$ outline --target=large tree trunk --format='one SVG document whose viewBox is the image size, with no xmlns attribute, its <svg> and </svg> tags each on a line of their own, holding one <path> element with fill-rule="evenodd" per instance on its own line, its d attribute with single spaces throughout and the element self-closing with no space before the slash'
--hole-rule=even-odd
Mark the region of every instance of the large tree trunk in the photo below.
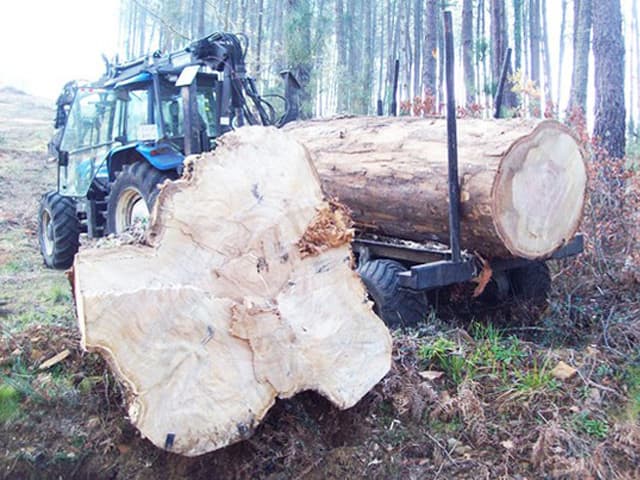
<svg viewBox="0 0 640 480">
<path fill-rule="evenodd" d="M 625 154 L 625 129 L 626 111 L 624 95 L 624 77 L 625 51 L 622 33 L 622 22 L 620 0 L 597 0 L 593 6 L 593 46 L 595 66 L 595 113 L 594 136 L 600 140 L 602 146 L 615 158 L 622 158 Z"/>
<path fill-rule="evenodd" d="M 458 130 L 462 225 L 462 246 L 488 258 L 517 256 L 532 259 L 547 257 L 573 236 L 581 220 L 586 186 L 586 170 L 581 151 L 567 128 L 555 121 L 536 122 L 519 120 L 484 121 L 467 119 L 459 122 Z M 284 128 L 307 147 L 320 174 L 325 192 L 347 205 L 360 229 L 411 240 L 448 240 L 448 212 L 446 124 L 444 120 L 356 118 L 293 123 Z"/>
<path fill-rule="evenodd" d="M 391 338 L 382 321 L 373 313 L 358 275 L 351 269 L 349 218 L 340 206 L 324 202 L 317 174 L 303 148 L 278 130 L 248 126 L 221 139 L 215 151 L 189 161 L 185 178 L 163 186 L 155 206 L 146 246 L 132 245 L 111 249 L 86 250 L 79 253 L 74 264 L 74 289 L 83 346 L 103 354 L 126 387 L 130 419 L 155 445 L 188 456 L 202 454 L 247 437 L 278 398 L 289 397 L 302 390 L 317 390 L 342 409 L 353 405 L 386 374 L 390 366 Z"/>
</svg>

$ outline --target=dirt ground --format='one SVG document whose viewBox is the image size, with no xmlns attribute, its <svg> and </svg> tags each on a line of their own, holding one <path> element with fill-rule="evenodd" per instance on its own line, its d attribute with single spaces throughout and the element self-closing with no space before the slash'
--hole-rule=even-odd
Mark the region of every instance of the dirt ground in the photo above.
<svg viewBox="0 0 640 480">
<path fill-rule="evenodd" d="M 69 285 L 64 273 L 43 268 L 36 239 L 38 198 L 56 184 L 56 170 L 44 153 L 54 112 L 49 103 L 7 88 L 0 92 L 0 478 L 89 478 L 93 479 L 262 478 L 274 479 L 417 478 L 529 479 L 542 478 L 640 478 L 640 285 L 619 280 L 609 282 L 582 259 L 554 265 L 554 288 L 548 306 L 534 316 L 516 304 L 505 310 L 443 309 L 429 315 L 428 324 L 415 331 L 394 332 L 394 364 L 391 372 L 354 408 L 340 412 L 313 391 L 277 403 L 249 440 L 197 458 L 184 458 L 159 450 L 141 437 L 127 419 L 121 390 L 99 356 L 81 351 Z M 69 356 L 50 368 L 40 369 L 42 362 L 68 349 Z"/>
</svg>

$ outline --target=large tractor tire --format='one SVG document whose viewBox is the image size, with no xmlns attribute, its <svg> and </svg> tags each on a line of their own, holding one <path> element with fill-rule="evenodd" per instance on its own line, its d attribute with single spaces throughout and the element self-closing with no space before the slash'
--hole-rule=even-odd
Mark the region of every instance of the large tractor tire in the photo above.
<svg viewBox="0 0 640 480">
<path fill-rule="evenodd" d="M 120 234 L 136 223 L 141 223 L 144 227 L 148 222 L 159 191 L 159 186 L 167 179 L 175 179 L 178 175 L 172 171 L 160 171 L 145 161 L 140 161 L 129 165 L 125 165 L 122 171 L 118 172 L 115 180 L 111 186 L 107 201 L 107 233 Z"/>
<path fill-rule="evenodd" d="M 415 326 L 426 319 L 428 312 L 428 302 L 424 293 L 401 289 L 399 284 L 398 273 L 406 270 L 403 265 L 396 261 L 385 259 L 377 259 L 360 264 L 357 270 L 374 304 L 374 311 L 385 323 L 390 328 Z"/>
<path fill-rule="evenodd" d="M 38 238 L 45 265 L 50 268 L 61 269 L 68 269 L 73 263 L 74 257 L 78 250 L 79 246 L 80 224 L 77 218 L 75 200 L 61 195 L 56 192 L 48 192 L 41 198 L 38 220 Z"/>
<path fill-rule="evenodd" d="M 546 305 L 547 300 L 551 286 L 551 278 L 548 266 L 544 261 L 530 261 L 524 266 L 509 271 L 508 276 L 512 295 L 517 300 L 540 306 Z"/>
</svg>

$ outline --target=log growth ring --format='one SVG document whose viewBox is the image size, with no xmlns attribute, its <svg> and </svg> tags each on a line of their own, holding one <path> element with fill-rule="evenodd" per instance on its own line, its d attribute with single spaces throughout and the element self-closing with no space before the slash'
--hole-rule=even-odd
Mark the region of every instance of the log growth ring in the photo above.
<svg viewBox="0 0 640 480">
<path fill-rule="evenodd" d="M 557 250 L 573 237 L 579 227 L 584 206 L 587 180 L 587 169 L 583 153 L 576 139 L 567 127 L 555 121 L 541 122 L 531 134 L 521 138 L 514 143 L 503 157 L 492 187 L 492 203 L 494 226 L 505 245 L 513 255 L 534 260 Z"/>
</svg>

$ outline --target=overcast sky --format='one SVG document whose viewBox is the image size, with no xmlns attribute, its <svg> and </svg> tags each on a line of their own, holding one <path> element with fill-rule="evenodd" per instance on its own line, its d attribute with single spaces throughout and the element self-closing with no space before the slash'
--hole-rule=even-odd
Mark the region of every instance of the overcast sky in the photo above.
<svg viewBox="0 0 640 480">
<path fill-rule="evenodd" d="M 18 0 L 14 1 L 2 0 L 0 15 L 0 85 L 12 85 L 34 95 L 55 99 L 66 82 L 73 79 L 95 80 L 104 72 L 104 65 L 99 54 L 103 52 L 110 57 L 116 52 L 118 35 L 118 14 L 119 0 Z"/>
</svg>

